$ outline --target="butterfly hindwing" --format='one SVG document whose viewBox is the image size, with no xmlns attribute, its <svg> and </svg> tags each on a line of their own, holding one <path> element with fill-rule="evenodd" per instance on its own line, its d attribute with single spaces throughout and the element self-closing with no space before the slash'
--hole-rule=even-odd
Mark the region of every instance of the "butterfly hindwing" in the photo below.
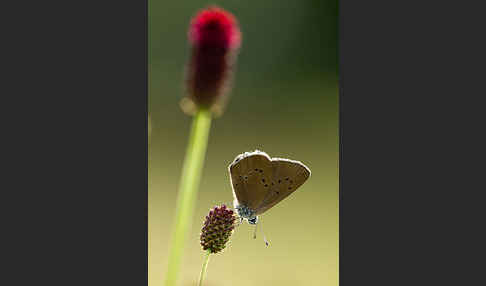
<svg viewBox="0 0 486 286">
<path fill-rule="evenodd" d="M 311 172 L 305 165 L 298 161 L 278 158 L 272 158 L 272 179 L 270 183 L 270 189 L 266 196 L 255 210 L 257 215 L 264 213 L 266 211 L 284 199 L 299 188 L 310 176 Z"/>
<path fill-rule="evenodd" d="M 229 166 L 230 177 L 234 195 L 238 202 L 254 210 L 262 203 L 270 189 L 270 183 L 273 171 L 271 158 L 266 153 L 259 151 L 247 152 L 236 157 L 234 161 Z"/>
</svg>

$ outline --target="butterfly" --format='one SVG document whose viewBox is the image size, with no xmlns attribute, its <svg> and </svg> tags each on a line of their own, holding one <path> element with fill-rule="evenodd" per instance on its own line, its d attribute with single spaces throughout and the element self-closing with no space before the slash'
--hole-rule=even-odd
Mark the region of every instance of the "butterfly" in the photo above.
<svg viewBox="0 0 486 286">
<path fill-rule="evenodd" d="M 301 162 L 282 158 L 272 158 L 263 151 L 256 150 L 253 152 L 246 152 L 237 156 L 228 168 L 234 197 L 234 206 L 241 220 L 246 219 L 249 224 L 256 225 L 258 221 L 258 215 L 262 214 L 283 200 L 295 191 L 310 177 L 311 173 L 310 169 Z"/>
</svg>

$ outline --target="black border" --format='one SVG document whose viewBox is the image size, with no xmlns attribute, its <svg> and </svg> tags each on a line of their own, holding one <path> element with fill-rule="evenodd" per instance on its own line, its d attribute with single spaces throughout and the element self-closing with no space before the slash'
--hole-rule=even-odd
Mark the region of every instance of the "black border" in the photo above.
<svg viewBox="0 0 486 286">
<path fill-rule="evenodd" d="M 2 188 L 5 192 L 3 212 L 2 236 L 6 239 L 2 256 L 6 266 L 2 274 L 6 284 L 22 285 L 37 284 L 62 285 L 148 285 L 147 226 L 148 163 L 147 128 L 148 57 L 147 52 L 147 0 L 137 1 L 92 1 L 25 3 L 9 3 L 8 14 L 13 17 L 5 21 L 10 23 L 2 41 L 7 49 L 3 54 L 9 59 L 2 64 L 6 72 L 3 83 L 2 121 L 5 125 L 2 132 L 4 173 Z"/>
<path fill-rule="evenodd" d="M 340 247 L 340 285 L 484 285 L 484 276 L 479 268 L 484 255 L 484 236 L 483 232 L 484 218 L 478 214 L 478 210 L 484 210 L 483 201 L 477 197 L 484 189 L 484 176 L 480 174 L 484 168 L 484 104 L 480 103 L 484 96 L 484 80 L 479 79 L 483 73 L 484 44 L 479 44 L 477 35 L 483 33 L 484 17 L 479 15 L 480 8 L 470 8 L 471 3 L 458 5 L 445 3 L 438 5 L 432 2 L 340 1 Z"/>
</svg>

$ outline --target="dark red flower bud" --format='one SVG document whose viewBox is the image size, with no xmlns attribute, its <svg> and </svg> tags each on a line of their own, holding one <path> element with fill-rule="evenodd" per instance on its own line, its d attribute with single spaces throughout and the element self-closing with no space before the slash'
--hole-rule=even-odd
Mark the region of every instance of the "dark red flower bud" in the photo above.
<svg viewBox="0 0 486 286">
<path fill-rule="evenodd" d="M 225 204 L 220 207 L 214 207 L 209 213 L 206 217 L 201 231 L 200 240 L 201 245 L 204 250 L 208 250 L 212 253 L 216 253 L 219 252 L 225 248 L 228 241 L 234 230 L 236 217 L 233 210 L 227 208 Z"/>
<path fill-rule="evenodd" d="M 187 73 L 187 89 L 189 94 L 188 98 L 193 102 L 196 107 L 205 106 L 203 107 L 212 108 L 223 103 L 230 87 L 231 73 L 236 60 L 236 55 L 241 43 L 241 35 L 236 18 L 230 13 L 218 7 L 211 7 L 201 11 L 191 20 L 189 32 L 189 40 L 192 46 L 192 53 Z"/>
</svg>

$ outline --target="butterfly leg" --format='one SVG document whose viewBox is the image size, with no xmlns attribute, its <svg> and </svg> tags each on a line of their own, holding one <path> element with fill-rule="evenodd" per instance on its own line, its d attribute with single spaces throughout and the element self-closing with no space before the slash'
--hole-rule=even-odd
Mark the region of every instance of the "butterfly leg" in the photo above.
<svg viewBox="0 0 486 286">
<path fill-rule="evenodd" d="M 258 228 L 258 224 L 255 224 L 254 234 L 253 235 L 253 239 L 256 239 L 257 230 Z"/>
<path fill-rule="evenodd" d="M 235 227 L 239 227 L 243 222 L 244 218 L 240 217 L 239 216 L 239 220 L 236 224 Z"/>
</svg>

